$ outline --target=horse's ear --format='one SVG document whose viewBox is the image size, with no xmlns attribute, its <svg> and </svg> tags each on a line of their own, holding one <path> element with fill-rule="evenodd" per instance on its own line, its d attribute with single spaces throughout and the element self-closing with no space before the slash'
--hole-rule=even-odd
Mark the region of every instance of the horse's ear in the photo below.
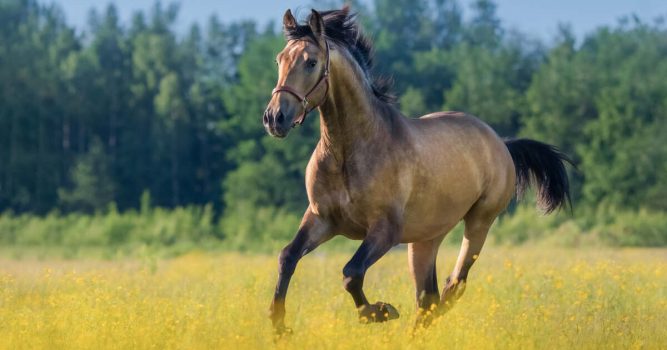
<svg viewBox="0 0 667 350">
<path fill-rule="evenodd" d="M 283 27 L 285 31 L 288 31 L 293 29 L 297 27 L 297 22 L 292 13 L 290 9 L 288 9 L 285 13 L 283 17 Z"/>
<path fill-rule="evenodd" d="M 313 9 L 309 20 L 309 25 L 313 33 L 318 40 L 324 35 L 325 31 L 324 21 L 323 21 L 322 17 L 319 13 Z"/>
</svg>

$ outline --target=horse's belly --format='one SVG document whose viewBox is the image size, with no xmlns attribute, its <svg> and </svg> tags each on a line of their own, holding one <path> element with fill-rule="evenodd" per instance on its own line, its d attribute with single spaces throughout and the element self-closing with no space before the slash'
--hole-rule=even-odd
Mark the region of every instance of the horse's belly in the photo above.
<svg viewBox="0 0 667 350">
<path fill-rule="evenodd" d="M 460 222 L 469 210 L 479 198 L 480 192 L 477 184 L 471 183 L 456 189 L 451 188 L 446 189 L 435 186 L 423 186 L 421 191 L 414 193 L 405 208 L 404 217 L 404 228 L 401 242 L 405 243 L 409 242 L 426 241 L 444 235 Z"/>
<path fill-rule="evenodd" d="M 447 233 L 461 221 L 465 213 L 448 213 L 444 212 L 437 216 L 425 217 L 424 216 L 418 217 L 406 213 L 406 216 L 403 233 L 401 237 L 401 243 L 406 243 L 431 240 Z"/>
<path fill-rule="evenodd" d="M 442 236 L 454 228 L 460 220 L 452 220 L 447 222 L 443 221 L 439 222 L 434 222 L 427 224 L 421 223 L 418 225 L 406 225 L 406 227 L 402 234 L 400 242 L 405 243 L 419 242 L 428 241 Z"/>
</svg>

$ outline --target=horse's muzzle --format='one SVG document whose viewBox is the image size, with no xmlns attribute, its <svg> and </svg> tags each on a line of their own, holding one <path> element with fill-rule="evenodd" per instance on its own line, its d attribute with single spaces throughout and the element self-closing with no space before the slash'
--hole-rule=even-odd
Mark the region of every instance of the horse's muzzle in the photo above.
<svg viewBox="0 0 667 350">
<path fill-rule="evenodd" d="M 276 113 L 271 113 L 268 108 L 264 113 L 262 120 L 265 128 L 268 134 L 274 137 L 282 138 L 286 137 L 291 127 L 289 122 L 283 113 L 280 110 Z"/>
</svg>

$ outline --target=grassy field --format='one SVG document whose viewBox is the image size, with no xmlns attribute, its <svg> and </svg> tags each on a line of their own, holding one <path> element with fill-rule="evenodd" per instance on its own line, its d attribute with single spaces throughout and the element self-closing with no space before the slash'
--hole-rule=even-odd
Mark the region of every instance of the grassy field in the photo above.
<svg viewBox="0 0 667 350">
<path fill-rule="evenodd" d="M 168 260 L 131 260 L 109 261 L 83 260 L 0 260 L 0 348 L 13 349 L 65 348 L 84 349 L 112 348 L 131 349 L 163 348 L 264 349 L 273 347 L 289 349 L 346 349 L 541 348 L 657 349 L 666 347 L 667 340 L 667 250 L 634 249 L 630 250 L 525 248 L 490 248 L 484 251 L 471 273 L 466 293 L 454 309 L 430 328 L 410 336 L 414 320 L 413 289 L 407 268 L 405 251 L 397 248 L 369 271 L 365 287 L 369 299 L 390 302 L 401 311 L 401 319 L 383 324 L 359 325 L 351 300 L 341 286 L 341 269 L 348 256 L 340 253 L 316 253 L 303 259 L 293 279 L 287 303 L 287 321 L 295 333 L 274 343 L 267 312 L 276 276 L 276 257 L 263 255 L 217 254 L 191 254 Z M 441 284 L 457 253 L 447 247 L 441 251 L 439 268 Z"/>
</svg>

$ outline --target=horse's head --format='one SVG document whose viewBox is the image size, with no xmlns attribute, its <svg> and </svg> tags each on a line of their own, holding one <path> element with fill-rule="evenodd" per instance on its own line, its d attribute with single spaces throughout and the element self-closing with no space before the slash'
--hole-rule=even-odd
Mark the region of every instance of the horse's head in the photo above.
<svg viewBox="0 0 667 350">
<path fill-rule="evenodd" d="M 302 123 L 308 113 L 323 103 L 326 98 L 328 90 L 329 58 L 329 45 L 324 37 L 324 23 L 322 17 L 317 11 L 313 10 L 306 27 L 298 25 L 290 10 L 286 10 L 283 20 L 284 30 L 287 36 L 288 41 L 285 47 L 278 55 L 276 59 L 279 73 L 277 85 L 272 93 L 272 97 L 263 116 L 263 124 L 269 135 L 277 137 L 285 137 L 291 128 Z M 298 40 L 291 39 L 289 34 L 295 31 L 305 31 L 309 34 Z"/>
</svg>

